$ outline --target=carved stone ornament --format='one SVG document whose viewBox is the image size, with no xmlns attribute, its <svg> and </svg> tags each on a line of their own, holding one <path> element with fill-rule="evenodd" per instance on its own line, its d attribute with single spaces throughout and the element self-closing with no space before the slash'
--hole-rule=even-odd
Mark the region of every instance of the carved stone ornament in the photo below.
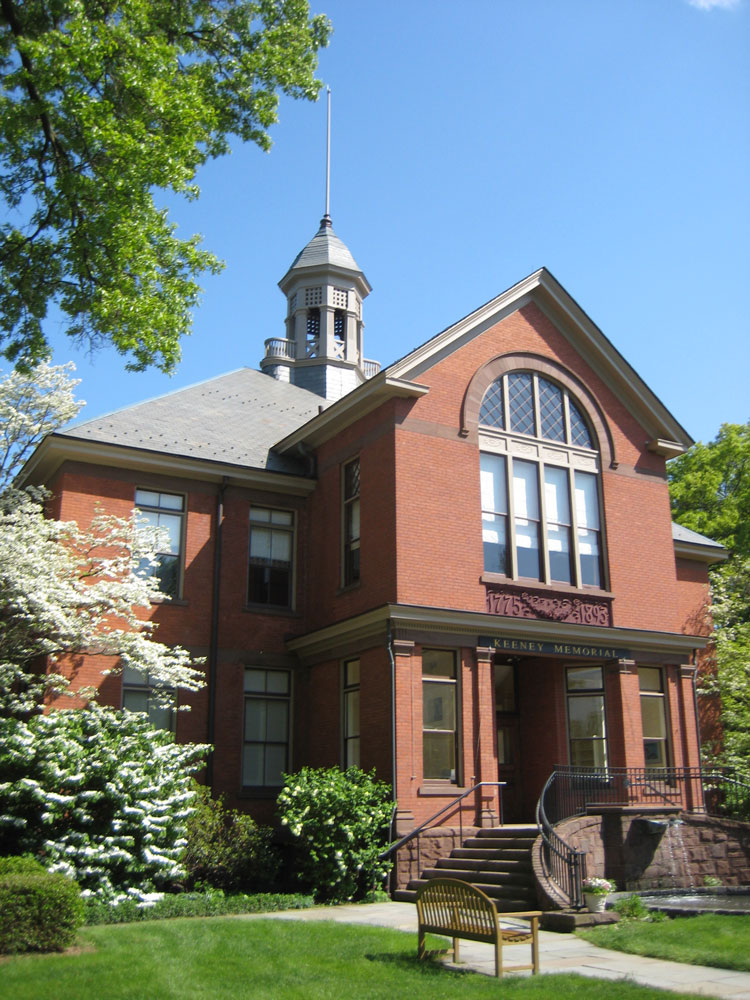
<svg viewBox="0 0 750 1000">
<path fill-rule="evenodd" d="M 542 593 L 508 587 L 487 586 L 487 611 L 492 614 L 509 617 L 547 620 L 565 623 L 610 627 L 612 623 L 611 605 L 609 599 L 602 599 L 572 596 L 566 594 Z"/>
</svg>

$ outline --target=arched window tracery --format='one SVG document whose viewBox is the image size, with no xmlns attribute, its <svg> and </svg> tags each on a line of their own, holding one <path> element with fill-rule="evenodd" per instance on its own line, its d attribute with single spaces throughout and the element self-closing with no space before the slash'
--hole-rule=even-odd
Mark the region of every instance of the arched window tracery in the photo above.
<svg viewBox="0 0 750 1000">
<path fill-rule="evenodd" d="M 502 374 L 486 388 L 479 411 L 479 429 L 484 571 L 513 579 L 534 580 L 551 584 L 600 588 L 604 586 L 603 542 L 599 478 L 600 462 L 597 440 L 583 409 L 567 388 L 532 370 L 513 370 Z"/>
</svg>

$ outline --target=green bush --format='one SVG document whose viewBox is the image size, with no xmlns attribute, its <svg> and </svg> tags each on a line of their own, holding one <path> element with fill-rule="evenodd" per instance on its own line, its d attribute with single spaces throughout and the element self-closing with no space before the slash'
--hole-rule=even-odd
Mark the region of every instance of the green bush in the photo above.
<svg viewBox="0 0 750 1000">
<path fill-rule="evenodd" d="M 322 769 L 305 768 L 296 774 L 284 776 L 286 784 L 278 798 L 281 820 L 291 833 L 296 849 L 296 871 L 303 884 L 321 901 L 342 901 L 361 898 L 382 883 L 390 869 L 390 863 L 378 858 L 387 843 L 388 825 L 392 808 L 390 786 L 357 768 L 342 770 L 338 768 Z"/>
<path fill-rule="evenodd" d="M 649 911 L 638 894 L 633 894 L 628 897 L 620 900 L 615 903 L 613 908 L 623 919 L 642 920 L 647 919 L 649 915 Z"/>
<path fill-rule="evenodd" d="M 74 939 L 76 930 L 83 922 L 84 908 L 78 884 L 61 874 L 47 872 L 36 862 L 28 858 L 9 858 L 4 860 L 0 874 L 0 953 L 11 953 L 31 951 L 59 951 L 70 945 Z"/>
<path fill-rule="evenodd" d="M 191 888 L 215 888 L 230 892 L 258 892 L 274 887 L 280 866 L 280 858 L 272 843 L 273 831 L 268 827 L 258 826 L 250 816 L 226 807 L 222 796 L 214 799 L 207 788 L 198 785 L 194 813 L 188 818 L 186 834 L 187 843 L 181 861 L 187 875 L 187 885 Z"/>
<path fill-rule="evenodd" d="M 225 895 L 220 891 L 208 891 L 200 893 L 169 894 L 147 905 L 134 899 L 127 899 L 117 903 L 90 898 L 86 902 L 85 923 L 90 924 L 110 924 L 162 919 L 174 917 L 201 917 L 248 913 L 265 913 L 293 909 L 303 909 L 313 907 L 314 901 L 310 895 L 286 894 Z"/>
<path fill-rule="evenodd" d="M 27 874 L 43 874 L 47 871 L 41 863 L 30 855 L 23 855 L 0 858 L 0 878 L 6 875 Z"/>
</svg>

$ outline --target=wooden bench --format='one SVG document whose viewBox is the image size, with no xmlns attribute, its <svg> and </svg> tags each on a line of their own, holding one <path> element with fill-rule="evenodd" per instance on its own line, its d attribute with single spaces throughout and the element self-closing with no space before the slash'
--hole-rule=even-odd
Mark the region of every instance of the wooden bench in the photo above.
<svg viewBox="0 0 750 1000">
<path fill-rule="evenodd" d="M 447 935 L 453 938 L 453 961 L 459 962 L 459 938 L 495 944 L 495 974 L 499 977 L 506 971 L 532 970 L 533 975 L 539 972 L 538 947 L 538 921 L 542 911 L 510 912 L 502 916 L 515 919 L 519 917 L 530 920 L 530 928 L 502 928 L 495 902 L 481 890 L 467 882 L 454 879 L 431 879 L 417 891 L 418 936 L 418 958 L 425 959 L 425 932 Z M 503 944 L 520 944 L 531 943 L 531 964 L 503 967 L 502 954 Z"/>
</svg>

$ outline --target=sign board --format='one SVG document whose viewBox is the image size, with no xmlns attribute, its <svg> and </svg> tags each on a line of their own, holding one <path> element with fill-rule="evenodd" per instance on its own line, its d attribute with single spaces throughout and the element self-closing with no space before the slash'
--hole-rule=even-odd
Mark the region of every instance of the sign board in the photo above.
<svg viewBox="0 0 750 1000">
<path fill-rule="evenodd" d="M 580 658 L 590 658 L 603 660 L 624 659 L 632 659 L 631 650 L 609 646 L 590 643 L 579 643 L 564 641 L 555 641 L 551 642 L 517 638 L 479 636 L 479 646 L 487 648 L 491 648 L 508 653 L 538 655 L 552 655 L 561 657 Z"/>
</svg>

